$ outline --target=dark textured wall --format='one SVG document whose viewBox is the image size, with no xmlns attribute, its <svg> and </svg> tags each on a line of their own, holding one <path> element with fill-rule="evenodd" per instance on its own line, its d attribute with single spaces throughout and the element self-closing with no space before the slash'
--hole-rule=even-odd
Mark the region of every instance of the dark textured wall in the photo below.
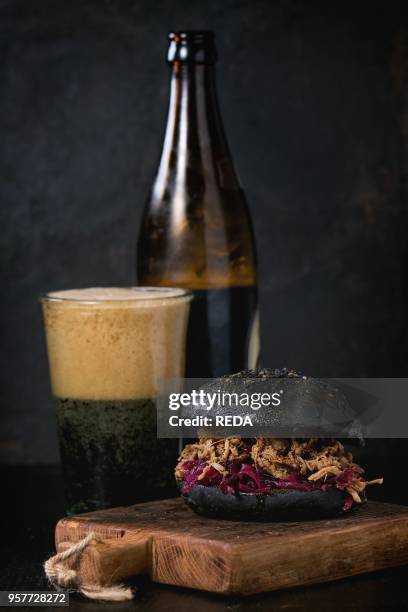
<svg viewBox="0 0 408 612">
<path fill-rule="evenodd" d="M 49 289 L 93 285 L 127 284 L 133 280 L 135 239 L 142 207 L 156 166 L 165 122 L 168 91 L 168 71 L 165 60 L 167 30 L 183 28 L 210 28 L 216 30 L 220 60 L 218 68 L 219 94 L 229 140 L 252 210 L 260 259 L 263 359 L 265 365 L 289 365 L 316 375 L 405 376 L 408 364 L 406 256 L 407 252 L 408 72 L 407 2 L 354 2 L 205 0 L 172 2 L 140 0 L 16 0 L 0 2 L 0 158 L 2 287 L 2 392 L 1 459 L 10 462 L 47 462 L 56 460 L 57 454 L 38 295 Z"/>
</svg>

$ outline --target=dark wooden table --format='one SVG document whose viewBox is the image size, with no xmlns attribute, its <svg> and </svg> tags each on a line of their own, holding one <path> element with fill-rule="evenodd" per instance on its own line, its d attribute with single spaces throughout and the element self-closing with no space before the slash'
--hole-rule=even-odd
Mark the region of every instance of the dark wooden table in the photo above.
<svg viewBox="0 0 408 612">
<path fill-rule="evenodd" d="M 402 610 L 407 608 L 408 592 L 408 566 L 373 574 L 368 574 L 327 584 L 278 592 L 247 598 L 229 598 L 149 583 L 148 579 L 139 579 L 134 583 L 137 593 L 134 601 L 120 604 L 91 602 L 71 594 L 71 609 L 89 611 L 95 610 L 136 610 L 154 612 L 181 612 L 193 610 L 197 612 L 238 612 L 270 610 L 295 611 L 309 610 L 315 612 L 345 610 L 361 611 Z M 13 467 L 0 469 L 3 496 L 1 504 L 2 530 L 0 579 L 0 590 L 49 590 L 42 571 L 42 561 L 53 552 L 53 533 L 56 520 L 64 515 L 64 504 L 60 473 L 58 467 L 31 467 L 17 468 Z"/>
</svg>

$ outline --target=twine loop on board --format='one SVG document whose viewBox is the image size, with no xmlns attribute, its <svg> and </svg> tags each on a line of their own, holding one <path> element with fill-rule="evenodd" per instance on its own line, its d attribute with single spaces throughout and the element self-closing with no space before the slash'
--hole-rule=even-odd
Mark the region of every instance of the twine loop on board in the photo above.
<svg viewBox="0 0 408 612">
<path fill-rule="evenodd" d="M 131 589 L 121 584 L 106 586 L 95 584 L 85 584 L 81 583 L 80 578 L 76 570 L 66 565 L 65 561 L 69 559 L 78 561 L 83 552 L 91 542 L 103 543 L 103 541 L 95 532 L 91 532 L 85 537 L 62 552 L 56 554 L 44 562 L 44 570 L 47 577 L 51 584 L 57 589 L 74 589 L 82 594 L 89 599 L 111 601 L 125 601 L 133 599 L 133 593 Z"/>
</svg>

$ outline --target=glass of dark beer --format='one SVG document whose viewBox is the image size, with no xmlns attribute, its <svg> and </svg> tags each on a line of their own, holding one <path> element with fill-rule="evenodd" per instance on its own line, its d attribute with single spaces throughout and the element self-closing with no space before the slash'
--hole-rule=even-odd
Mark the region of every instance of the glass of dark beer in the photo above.
<svg viewBox="0 0 408 612">
<path fill-rule="evenodd" d="M 95 288 L 50 292 L 42 299 L 52 391 L 56 404 L 58 432 L 68 514 L 172 496 L 175 492 L 173 469 L 177 459 L 178 440 L 156 439 L 156 403 L 162 379 L 180 380 L 184 373 L 186 331 L 191 295 L 187 290 L 168 288 L 138 288 Z"/>
</svg>

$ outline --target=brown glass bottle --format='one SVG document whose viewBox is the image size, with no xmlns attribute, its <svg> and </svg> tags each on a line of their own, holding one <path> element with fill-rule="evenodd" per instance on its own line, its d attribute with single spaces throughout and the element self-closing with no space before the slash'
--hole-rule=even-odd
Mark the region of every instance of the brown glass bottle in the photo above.
<svg viewBox="0 0 408 612">
<path fill-rule="evenodd" d="M 138 244 L 138 282 L 143 285 L 184 287 L 193 290 L 194 298 L 191 309 L 187 346 L 186 377 L 213 377 L 255 366 L 259 355 L 256 258 L 252 227 L 245 197 L 235 171 L 225 136 L 217 101 L 214 72 L 216 57 L 213 32 L 205 31 L 170 33 L 168 60 L 172 70 L 169 111 L 162 153 L 157 174 L 144 212 Z"/>
</svg>

